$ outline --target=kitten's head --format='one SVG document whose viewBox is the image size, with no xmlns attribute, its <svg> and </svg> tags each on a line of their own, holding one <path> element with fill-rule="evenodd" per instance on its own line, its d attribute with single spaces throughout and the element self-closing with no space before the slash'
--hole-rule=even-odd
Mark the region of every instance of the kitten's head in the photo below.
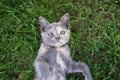
<svg viewBox="0 0 120 80">
<path fill-rule="evenodd" d="M 45 18 L 41 17 L 40 16 L 39 20 L 41 31 L 42 38 L 44 43 L 50 46 L 59 47 L 65 44 L 69 41 L 69 36 L 70 32 L 69 27 L 69 18 L 70 20 L 69 15 L 67 12 L 64 16 L 63 15 L 59 22 L 49 23 Z"/>
</svg>

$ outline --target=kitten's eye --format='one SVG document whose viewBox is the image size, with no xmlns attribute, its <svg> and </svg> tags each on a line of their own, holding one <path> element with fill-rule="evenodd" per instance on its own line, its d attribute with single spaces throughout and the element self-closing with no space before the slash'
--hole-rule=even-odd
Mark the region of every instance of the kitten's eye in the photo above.
<svg viewBox="0 0 120 80">
<path fill-rule="evenodd" d="M 61 31 L 60 34 L 63 35 L 65 34 L 65 31 Z"/>
<path fill-rule="evenodd" d="M 48 33 L 48 36 L 52 37 L 53 35 L 53 33 Z"/>
</svg>

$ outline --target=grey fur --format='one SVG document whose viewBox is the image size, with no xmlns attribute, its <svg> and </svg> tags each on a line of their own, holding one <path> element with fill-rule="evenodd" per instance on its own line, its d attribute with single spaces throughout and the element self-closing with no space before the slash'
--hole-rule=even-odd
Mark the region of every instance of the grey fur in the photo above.
<svg viewBox="0 0 120 80">
<path fill-rule="evenodd" d="M 92 77 L 89 69 L 87 65 L 83 62 L 78 62 L 72 61 L 70 54 L 70 50 L 68 44 L 70 31 L 69 28 L 69 15 L 67 12 L 60 20 L 59 22 L 53 23 L 49 23 L 45 18 L 41 17 L 40 16 L 39 21 L 41 28 L 41 34 L 43 41 L 43 43 L 42 43 L 37 56 L 34 63 L 36 74 L 35 80 L 66 80 L 66 74 L 77 72 L 82 72 L 85 77 L 85 80 L 92 80 Z"/>
</svg>

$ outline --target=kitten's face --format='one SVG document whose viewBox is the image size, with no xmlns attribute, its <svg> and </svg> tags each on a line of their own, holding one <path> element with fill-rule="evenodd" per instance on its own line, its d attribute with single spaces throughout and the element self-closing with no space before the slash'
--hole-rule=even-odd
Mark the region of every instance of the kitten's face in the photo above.
<svg viewBox="0 0 120 80">
<path fill-rule="evenodd" d="M 39 22 L 40 20 L 41 32 L 42 38 L 44 43 L 46 43 L 48 45 L 52 46 L 59 47 L 65 44 L 69 41 L 69 37 L 70 31 L 68 27 L 69 25 L 69 15 L 67 14 L 65 14 L 61 19 L 59 22 L 55 23 L 50 23 L 46 21 L 43 17 L 40 17 L 40 18 Z"/>
</svg>

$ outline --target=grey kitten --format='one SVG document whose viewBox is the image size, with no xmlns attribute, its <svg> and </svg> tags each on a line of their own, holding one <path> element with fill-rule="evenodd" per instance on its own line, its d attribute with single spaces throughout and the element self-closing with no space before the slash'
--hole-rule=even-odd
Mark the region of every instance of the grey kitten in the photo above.
<svg viewBox="0 0 120 80">
<path fill-rule="evenodd" d="M 35 66 L 36 75 L 35 80 L 66 80 L 66 74 L 78 72 L 82 72 L 85 77 L 85 80 L 92 80 L 92 77 L 89 69 L 87 65 L 83 62 L 76 62 L 71 59 L 70 53 L 70 49 L 67 43 L 68 43 L 69 39 L 70 32 L 69 25 L 69 20 L 70 18 L 68 13 L 66 13 L 60 20 L 59 22 L 49 23 L 45 18 L 41 17 L 39 19 L 40 26 L 41 30 L 41 34 L 43 42 L 42 43 L 37 56 L 35 60 L 34 66 Z"/>
</svg>

